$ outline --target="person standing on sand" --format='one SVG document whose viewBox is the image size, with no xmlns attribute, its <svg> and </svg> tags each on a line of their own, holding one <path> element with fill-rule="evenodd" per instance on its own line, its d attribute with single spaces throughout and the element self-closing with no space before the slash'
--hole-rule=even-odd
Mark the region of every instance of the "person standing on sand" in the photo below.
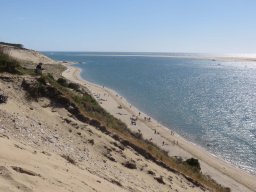
<svg viewBox="0 0 256 192">
<path fill-rule="evenodd" d="M 42 74 L 42 69 L 43 71 L 42 64 L 43 63 L 39 63 L 36 67 L 35 72 L 37 74 Z"/>
</svg>

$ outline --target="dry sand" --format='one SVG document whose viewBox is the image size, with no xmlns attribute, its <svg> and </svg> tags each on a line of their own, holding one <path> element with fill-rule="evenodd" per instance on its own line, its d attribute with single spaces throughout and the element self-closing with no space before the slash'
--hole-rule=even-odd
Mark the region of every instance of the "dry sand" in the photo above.
<svg viewBox="0 0 256 192">
<path fill-rule="evenodd" d="M 88 82 L 80 77 L 80 69 L 70 65 L 65 65 L 69 68 L 61 74 L 66 78 L 83 86 L 89 90 L 91 94 L 100 104 L 104 108 L 114 116 L 125 122 L 132 131 L 141 132 L 144 138 L 151 140 L 160 147 L 168 151 L 170 156 L 180 156 L 187 158 L 192 156 L 199 159 L 200 161 L 203 173 L 210 175 L 214 179 L 221 184 L 232 189 L 232 191 L 239 192 L 256 191 L 256 176 L 247 173 L 216 157 L 211 154 L 201 147 L 192 143 L 160 124 L 156 120 L 152 119 L 149 121 L 143 118 L 148 116 L 140 111 L 135 107 L 128 103 L 124 98 L 114 91 L 108 88 Z M 130 117 L 135 116 L 138 118 L 136 125 L 131 125 Z"/>
</svg>

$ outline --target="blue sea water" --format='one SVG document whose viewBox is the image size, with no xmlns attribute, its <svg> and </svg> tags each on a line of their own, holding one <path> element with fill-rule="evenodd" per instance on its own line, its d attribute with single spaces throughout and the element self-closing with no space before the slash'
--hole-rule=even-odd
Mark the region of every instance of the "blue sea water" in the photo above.
<svg viewBox="0 0 256 192">
<path fill-rule="evenodd" d="M 85 79 L 98 84 L 104 85 L 115 90 L 121 95 L 125 97 L 130 103 L 168 127 L 172 128 L 181 135 L 205 148 L 212 153 L 241 168 L 254 174 L 256 173 L 256 62 L 248 62 L 220 61 L 205 59 L 204 55 L 186 54 L 134 53 L 104 53 L 82 52 L 49 52 L 44 53 L 53 59 L 78 62 L 76 66 L 81 68 L 82 72 L 81 76 Z"/>
</svg>

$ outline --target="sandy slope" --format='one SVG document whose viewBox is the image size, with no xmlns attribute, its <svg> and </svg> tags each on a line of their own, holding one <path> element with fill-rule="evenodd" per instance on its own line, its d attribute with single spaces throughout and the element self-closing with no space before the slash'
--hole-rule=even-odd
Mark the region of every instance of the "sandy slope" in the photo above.
<svg viewBox="0 0 256 192">
<path fill-rule="evenodd" d="M 126 191 L 93 174 L 86 170 L 83 170 L 76 166 L 74 166 L 61 157 L 55 154 L 47 155 L 28 146 L 5 138 L 0 138 L 0 145 L 1 150 L 0 157 L 0 191 L 39 191 L 43 192 L 48 191 Z M 14 167 L 22 168 L 19 170 Z"/>
<path fill-rule="evenodd" d="M 26 95 L 21 87 L 22 77 L 18 77 L 6 74 L 0 74 L 0 90 L 9 96 L 7 104 L 0 104 L 0 191 L 9 192 L 23 191 L 27 192 L 36 191 L 62 192 L 109 191 L 142 191 L 156 192 L 161 191 L 208 191 L 198 187 L 179 174 L 168 171 L 162 168 L 138 154 L 132 149 L 123 145 L 91 126 L 78 121 L 65 109 L 55 103 L 51 103 L 48 99 L 42 98 L 37 102 L 26 99 Z M 124 166 L 128 162 L 135 164 L 135 169 L 131 169 Z M 72 164 L 67 161 L 67 156 L 76 162 Z M 158 182 L 156 179 L 162 177 L 164 184 Z M 32 77 L 24 77 L 29 80 Z M 61 157 L 65 154 L 66 158 Z"/>
<path fill-rule="evenodd" d="M 204 149 L 189 142 L 175 133 L 174 135 L 165 127 L 153 119 L 150 121 L 144 119 L 144 117 L 148 117 L 133 106 L 132 106 L 122 97 L 112 90 L 89 82 L 84 80 L 79 76 L 80 70 L 72 66 L 68 66 L 68 68 L 63 74 L 63 76 L 70 80 L 80 84 L 86 87 L 100 104 L 104 108 L 116 117 L 120 119 L 128 125 L 131 130 L 141 132 L 144 138 L 151 140 L 156 144 L 169 152 L 169 155 L 174 156 L 190 157 L 193 156 L 199 159 L 204 173 L 209 175 L 217 181 L 225 186 L 230 187 L 234 191 L 238 192 L 243 191 L 243 192 L 256 190 L 256 176 L 250 175 L 213 156 L 204 150 Z M 136 125 L 131 125 L 131 119 L 132 115 L 138 116 L 138 120 Z M 121 109 L 117 106 L 122 106 Z"/>
<path fill-rule="evenodd" d="M 40 53 L 36 51 L 32 50 L 16 48 L 16 47 L 5 45 L 0 45 L 0 49 L 3 49 L 5 53 L 9 54 L 9 55 L 18 60 L 26 62 L 38 63 L 51 64 L 55 64 L 59 63 Z"/>
</svg>

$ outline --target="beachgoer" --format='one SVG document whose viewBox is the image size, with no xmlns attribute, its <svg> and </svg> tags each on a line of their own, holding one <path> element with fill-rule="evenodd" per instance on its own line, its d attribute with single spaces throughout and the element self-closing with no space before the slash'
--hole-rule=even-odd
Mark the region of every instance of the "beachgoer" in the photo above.
<svg viewBox="0 0 256 192">
<path fill-rule="evenodd" d="M 42 67 L 42 63 L 40 63 L 36 66 L 35 73 L 40 74 L 42 74 L 42 70 L 44 70 Z"/>
</svg>

